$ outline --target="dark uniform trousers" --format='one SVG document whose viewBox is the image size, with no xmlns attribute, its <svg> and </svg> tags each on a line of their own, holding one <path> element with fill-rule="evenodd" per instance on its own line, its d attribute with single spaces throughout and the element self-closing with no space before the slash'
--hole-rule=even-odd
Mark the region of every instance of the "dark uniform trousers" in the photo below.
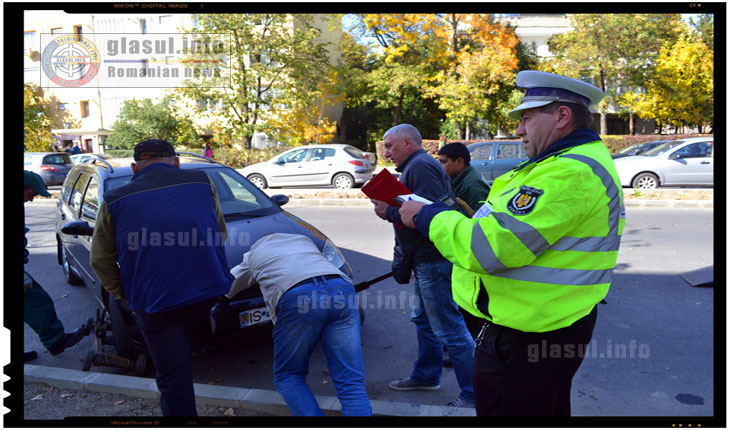
<svg viewBox="0 0 730 430">
<path fill-rule="evenodd" d="M 569 416 L 571 412 L 570 406 L 571 384 L 572 378 L 581 364 L 591 338 L 596 320 L 597 311 L 595 307 L 591 313 L 565 328 L 542 333 L 524 332 L 487 322 L 480 341 L 478 338 L 472 377 L 474 386 L 476 411 L 478 416 Z"/>
<path fill-rule="evenodd" d="M 210 299 L 181 308 L 152 314 L 136 309 L 138 325 L 145 339 L 151 357 L 156 368 L 156 383 L 161 394 L 160 403 L 163 416 L 197 416 L 193 383 L 191 349 L 198 349 L 205 346 L 211 339 L 210 311 L 218 299 Z"/>
</svg>

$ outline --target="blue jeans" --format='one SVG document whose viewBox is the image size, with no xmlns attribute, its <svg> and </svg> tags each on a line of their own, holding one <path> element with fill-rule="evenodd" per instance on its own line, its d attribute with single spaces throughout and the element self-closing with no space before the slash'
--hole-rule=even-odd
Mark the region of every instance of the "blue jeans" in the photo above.
<svg viewBox="0 0 730 430">
<path fill-rule="evenodd" d="M 325 353 L 332 380 L 342 407 L 342 416 L 368 416 L 372 414 L 364 383 L 364 367 L 362 357 L 359 314 L 356 294 L 352 284 L 340 278 L 326 280 L 322 277 L 314 277 L 311 281 L 295 287 L 284 293 L 276 307 L 276 321 L 273 332 L 274 350 L 274 383 L 294 416 L 321 416 L 323 413 L 305 379 L 309 366 L 309 358 L 320 339 Z"/>
<path fill-rule="evenodd" d="M 417 304 L 411 315 L 411 321 L 416 324 L 418 340 L 418 357 L 414 364 L 414 368 L 410 378 L 415 382 L 426 385 L 439 385 L 442 372 L 443 345 L 446 345 L 461 392 L 459 397 L 466 402 L 474 402 L 474 393 L 472 381 L 472 358 L 474 347 L 474 341 L 452 296 L 451 283 L 452 263 L 445 260 L 434 263 L 418 263 L 414 265 L 415 294 L 418 299 Z"/>
</svg>

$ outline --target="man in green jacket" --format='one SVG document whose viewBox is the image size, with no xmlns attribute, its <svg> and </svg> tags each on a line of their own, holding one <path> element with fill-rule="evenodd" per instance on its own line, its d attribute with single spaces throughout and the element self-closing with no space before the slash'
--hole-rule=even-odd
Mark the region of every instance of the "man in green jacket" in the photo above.
<svg viewBox="0 0 730 430">
<path fill-rule="evenodd" d="M 439 161 L 451 179 L 454 190 L 458 198 L 464 201 L 475 212 L 479 209 L 489 194 L 490 188 L 482 176 L 474 167 L 470 165 L 470 154 L 466 146 L 459 142 L 454 142 L 446 145 L 441 148 L 438 153 Z"/>
</svg>

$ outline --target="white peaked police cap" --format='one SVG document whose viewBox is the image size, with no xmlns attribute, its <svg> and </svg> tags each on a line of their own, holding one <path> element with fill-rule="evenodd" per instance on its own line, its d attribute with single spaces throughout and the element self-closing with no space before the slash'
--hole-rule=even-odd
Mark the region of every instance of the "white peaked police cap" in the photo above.
<svg viewBox="0 0 730 430">
<path fill-rule="evenodd" d="M 520 119 L 520 111 L 543 106 L 556 101 L 576 103 L 582 104 L 588 107 L 601 101 L 604 96 L 603 91 L 595 86 L 579 80 L 551 73 L 539 71 L 522 71 L 516 75 L 516 85 L 527 90 L 524 95 L 519 106 L 508 113 L 509 118 Z"/>
</svg>

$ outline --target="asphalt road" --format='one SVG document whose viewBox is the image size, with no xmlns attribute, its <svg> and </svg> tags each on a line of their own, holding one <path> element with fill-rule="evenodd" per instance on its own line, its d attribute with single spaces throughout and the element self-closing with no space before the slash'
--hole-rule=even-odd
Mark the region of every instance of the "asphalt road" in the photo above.
<svg viewBox="0 0 730 430">
<path fill-rule="evenodd" d="M 705 209 L 651 209 L 629 208 L 614 283 L 606 299 L 608 305 L 600 305 L 598 322 L 584 362 L 573 381 L 573 416 L 713 416 L 714 400 L 713 339 L 714 309 L 712 288 L 692 288 L 678 274 L 713 264 L 713 211 Z M 444 369 L 441 390 L 433 392 L 395 392 L 387 388 L 388 381 L 409 375 L 417 350 L 415 329 L 409 318 L 412 303 L 410 289 L 388 279 L 359 294 L 366 316 L 362 331 L 367 391 L 372 399 L 443 405 L 457 396 L 459 391 L 452 369 Z M 392 227 L 374 215 L 371 209 L 362 207 L 299 207 L 289 211 L 317 226 L 340 247 L 353 268 L 355 282 L 371 279 L 389 270 L 393 241 Z M 96 302 L 85 288 L 66 285 L 63 281 L 61 267 L 57 264 L 53 225 L 53 205 L 26 204 L 26 219 L 31 256 L 26 268 L 52 296 L 61 319 L 70 331 L 94 313 Z M 195 382 L 272 390 L 272 341 L 265 341 L 216 352 L 194 360 Z M 34 332 L 26 325 L 24 329 L 25 349 L 35 349 L 41 355 L 33 364 L 80 369 L 84 355 L 92 346 L 90 337 L 58 357 L 51 357 L 43 348 Z M 315 394 L 335 396 L 321 347 L 312 356 L 308 381 Z M 94 371 L 125 373 L 121 370 L 108 367 L 93 367 Z"/>
</svg>

